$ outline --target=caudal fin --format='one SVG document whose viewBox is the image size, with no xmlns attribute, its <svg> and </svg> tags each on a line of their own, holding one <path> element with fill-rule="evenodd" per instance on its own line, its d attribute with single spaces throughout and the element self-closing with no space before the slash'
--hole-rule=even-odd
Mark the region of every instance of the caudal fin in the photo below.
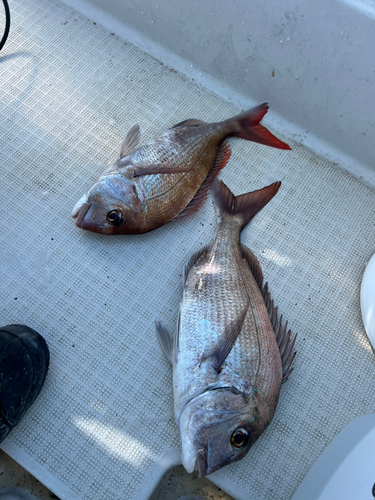
<svg viewBox="0 0 375 500">
<path fill-rule="evenodd" d="M 236 130 L 233 134 L 234 136 L 262 144 L 276 148 L 287 150 L 291 150 L 291 147 L 277 138 L 266 128 L 260 124 L 260 122 L 269 109 L 269 104 L 265 102 L 252 109 L 241 114 L 227 121 L 235 122 Z"/>
<path fill-rule="evenodd" d="M 276 182 L 264 188 L 235 197 L 226 185 L 221 181 L 216 181 L 213 187 L 213 196 L 217 207 L 221 215 L 228 214 L 235 216 L 241 215 L 243 220 L 241 227 L 241 231 L 250 221 L 275 195 L 278 191 L 281 185 L 281 182 Z"/>
</svg>

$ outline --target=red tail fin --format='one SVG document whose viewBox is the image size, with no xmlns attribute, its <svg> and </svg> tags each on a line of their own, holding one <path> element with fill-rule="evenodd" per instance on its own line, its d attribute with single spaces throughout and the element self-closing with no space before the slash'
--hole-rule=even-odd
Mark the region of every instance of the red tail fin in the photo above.
<svg viewBox="0 0 375 500">
<path fill-rule="evenodd" d="M 241 138 L 273 147 L 281 149 L 290 150 L 290 146 L 278 139 L 267 129 L 259 123 L 269 109 L 269 104 L 266 102 L 229 120 L 231 121 L 237 122 L 238 128 L 233 135 Z"/>
<path fill-rule="evenodd" d="M 277 182 L 258 190 L 235 197 L 226 185 L 221 181 L 216 181 L 213 188 L 213 196 L 218 209 L 221 214 L 225 213 L 235 215 L 242 215 L 243 220 L 241 231 L 250 221 L 275 195 L 278 191 L 281 185 L 281 182 Z"/>
</svg>

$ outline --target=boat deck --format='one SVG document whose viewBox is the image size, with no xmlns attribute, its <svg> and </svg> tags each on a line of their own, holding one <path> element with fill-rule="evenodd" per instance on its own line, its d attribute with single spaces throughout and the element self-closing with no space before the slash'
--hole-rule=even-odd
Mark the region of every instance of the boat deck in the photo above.
<svg viewBox="0 0 375 500">
<path fill-rule="evenodd" d="M 56 0 L 12 0 L 12 31 L 0 57 L 0 164 L 2 201 L 0 207 L 0 324 L 23 323 L 37 330 L 47 340 L 51 353 L 50 371 L 40 396 L 22 422 L 1 445 L 2 449 L 52 490 L 59 498 L 73 500 L 141 500 L 149 497 L 166 470 L 179 463 L 179 439 L 173 416 L 172 372 L 156 339 L 154 321 L 159 319 L 174 329 L 182 290 L 181 273 L 190 255 L 213 238 L 215 216 L 211 198 L 198 214 L 140 236 L 107 237 L 79 230 L 70 216 L 74 204 L 116 156 L 124 136 L 134 123 L 140 123 L 142 144 L 178 122 L 191 117 L 209 121 L 225 119 L 242 111 Z M 272 131 L 292 145 L 293 151 L 282 151 L 231 138 L 232 158 L 220 176 L 236 195 L 282 180 L 282 186 L 276 197 L 261 211 L 243 233 L 242 240 L 258 257 L 274 298 L 293 332 L 298 332 L 296 366 L 288 382 L 282 386 L 278 408 L 270 426 L 245 459 L 214 474 L 208 478 L 236 499 L 289 500 L 310 467 L 337 433 L 356 416 L 375 411 L 375 359 L 362 324 L 359 303 L 360 282 L 366 264 L 375 249 L 375 189 L 296 144 L 280 130 Z"/>
</svg>

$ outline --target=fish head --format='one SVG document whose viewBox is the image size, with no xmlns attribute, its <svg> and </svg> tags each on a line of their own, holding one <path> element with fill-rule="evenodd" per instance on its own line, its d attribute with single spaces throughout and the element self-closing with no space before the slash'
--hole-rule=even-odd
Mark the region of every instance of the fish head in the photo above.
<svg viewBox="0 0 375 500">
<path fill-rule="evenodd" d="M 192 400 L 184 409 L 180 418 L 180 431 L 182 450 L 182 461 L 186 471 L 191 472 L 196 469 L 200 477 L 210 474 L 227 465 L 243 458 L 271 421 L 273 413 L 260 395 L 255 390 L 255 396 L 250 396 L 229 387 L 207 391 Z"/>
<path fill-rule="evenodd" d="M 132 233 L 129 229 L 132 225 L 132 219 L 135 212 L 139 212 L 140 202 L 132 184 L 121 176 L 109 176 L 98 181 L 86 195 L 82 196 L 75 206 L 72 212 L 72 217 L 76 219 L 76 224 L 79 228 L 102 234 L 110 235 Z"/>
</svg>

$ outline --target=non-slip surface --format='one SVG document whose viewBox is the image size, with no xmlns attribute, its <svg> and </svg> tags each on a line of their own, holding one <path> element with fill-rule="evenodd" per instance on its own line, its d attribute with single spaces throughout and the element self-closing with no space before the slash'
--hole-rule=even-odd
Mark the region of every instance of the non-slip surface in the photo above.
<svg viewBox="0 0 375 500">
<path fill-rule="evenodd" d="M 3 500 L 2 496 L 3 492 L 11 490 L 24 493 L 24 495 L 28 494 L 33 500 L 60 500 L 54 495 L 37 480 L 24 469 L 17 464 L 17 463 L 1 450 L 0 451 L 0 499 Z"/>
<path fill-rule="evenodd" d="M 173 329 L 182 292 L 181 271 L 190 255 L 213 237 L 215 218 L 211 199 L 198 214 L 141 236 L 106 237 L 79 230 L 70 216 L 72 208 L 109 162 L 115 160 L 124 135 L 135 122 L 140 123 L 142 143 L 189 116 L 213 122 L 241 111 L 218 98 L 58 2 L 43 0 L 12 0 L 12 32 L 0 58 L 0 162 L 1 184 L 0 225 L 0 324 L 25 323 L 46 337 L 51 353 L 50 371 L 40 396 L 22 422 L 2 444 L 6 451 L 25 464 L 62 499 L 103 500 L 141 500 L 156 477 L 154 464 L 173 465 L 164 456 L 180 444 L 173 417 L 172 372 L 156 340 L 154 322 L 157 318 Z M 375 251 L 375 192 L 345 172 L 296 147 L 289 153 L 231 138 L 232 158 L 221 176 L 236 195 L 281 180 L 281 191 L 244 231 L 242 239 L 258 257 L 275 300 L 294 332 L 299 332 L 295 370 L 283 388 L 273 422 L 244 460 L 213 475 L 211 479 L 240 499 L 290 499 L 306 472 L 333 437 L 356 416 L 375 411 L 375 360 L 362 325 L 359 304 L 360 282 L 366 263 Z"/>
</svg>

